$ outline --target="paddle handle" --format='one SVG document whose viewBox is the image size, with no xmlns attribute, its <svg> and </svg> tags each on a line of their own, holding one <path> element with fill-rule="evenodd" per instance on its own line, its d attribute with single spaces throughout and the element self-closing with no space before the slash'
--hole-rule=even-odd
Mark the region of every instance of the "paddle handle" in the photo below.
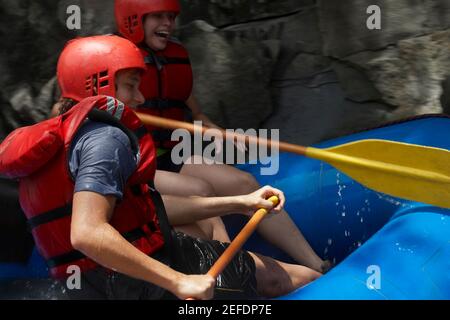
<svg viewBox="0 0 450 320">
<path fill-rule="evenodd" d="M 218 129 L 214 128 L 214 130 L 219 130 L 225 139 L 229 139 L 231 140 L 238 139 L 242 141 L 246 141 L 248 143 L 254 143 L 260 145 L 265 145 L 269 147 L 276 146 L 282 151 L 294 153 L 302 155 L 306 155 L 307 147 L 297 145 L 284 142 L 274 141 L 254 136 L 240 134 L 232 132 L 228 132 L 222 129 Z M 204 134 L 209 128 L 208 127 L 195 125 L 191 123 L 170 119 L 160 117 L 141 113 L 136 113 L 137 115 L 144 124 L 162 128 L 175 130 L 178 129 L 184 129 L 193 134 L 196 132 L 200 131 Z"/>
<path fill-rule="evenodd" d="M 256 211 L 248 222 L 235 238 L 233 240 L 227 248 L 213 265 L 207 273 L 209 275 L 216 279 L 220 275 L 236 254 L 242 247 L 247 240 L 255 230 L 259 224 L 268 213 L 268 210 L 261 208 Z M 278 204 L 279 200 L 277 196 L 271 196 L 268 200 L 272 202 L 273 206 L 275 206 Z M 189 298 L 185 300 L 194 300 L 193 298 Z"/>
</svg>

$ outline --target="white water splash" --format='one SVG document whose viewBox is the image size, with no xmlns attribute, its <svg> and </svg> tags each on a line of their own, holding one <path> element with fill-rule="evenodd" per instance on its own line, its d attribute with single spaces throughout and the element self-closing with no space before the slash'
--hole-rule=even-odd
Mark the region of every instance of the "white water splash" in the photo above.
<svg viewBox="0 0 450 320">
<path fill-rule="evenodd" d="M 401 244 L 397 242 L 396 244 L 395 244 L 398 250 L 403 252 L 407 252 L 413 254 L 414 252 L 415 251 L 410 248 L 405 248 L 400 245 Z"/>
</svg>

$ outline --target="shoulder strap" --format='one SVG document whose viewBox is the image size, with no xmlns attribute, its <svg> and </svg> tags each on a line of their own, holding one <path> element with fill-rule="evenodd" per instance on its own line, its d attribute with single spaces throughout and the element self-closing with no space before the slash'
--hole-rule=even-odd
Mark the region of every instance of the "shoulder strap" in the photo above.
<svg viewBox="0 0 450 320">
<path fill-rule="evenodd" d="M 132 149 L 135 153 L 139 153 L 139 140 L 147 131 L 144 126 L 138 128 L 137 130 L 133 131 L 128 128 L 120 121 L 115 117 L 110 114 L 106 111 L 101 110 L 94 108 L 89 112 L 88 116 L 90 120 L 95 121 L 101 122 L 120 128 L 129 137 Z"/>
<path fill-rule="evenodd" d="M 159 226 L 163 234 L 165 242 L 164 248 L 166 256 L 170 258 L 171 263 L 173 263 L 175 258 L 174 255 L 176 251 L 174 245 L 175 247 L 175 243 L 173 240 L 173 230 L 169 223 L 167 213 L 163 201 L 159 192 L 155 189 L 153 180 L 147 184 L 149 185 L 150 195 L 155 205 L 156 211 L 157 216 L 159 221 Z"/>
</svg>

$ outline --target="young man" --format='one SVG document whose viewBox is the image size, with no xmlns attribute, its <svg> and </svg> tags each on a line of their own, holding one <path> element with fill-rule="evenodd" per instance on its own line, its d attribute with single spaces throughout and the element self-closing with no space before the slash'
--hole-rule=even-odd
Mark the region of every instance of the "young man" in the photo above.
<svg viewBox="0 0 450 320">
<path fill-rule="evenodd" d="M 269 187 L 264 187 L 250 194 L 231 197 L 189 197 L 166 196 L 167 217 L 157 191 L 149 186 L 154 178 L 156 153 L 151 137 L 136 116 L 124 103 L 133 107 L 144 101 L 139 89 L 140 77 L 145 68 L 140 52 L 130 41 L 114 36 L 98 36 L 77 39 L 68 43 L 58 61 L 57 75 L 62 94 L 60 105 L 61 115 L 33 126 L 19 129 L 7 137 L 1 146 L 0 174 L 20 179 L 20 202 L 31 226 L 36 245 L 48 263 L 52 275 L 57 278 L 67 277 L 69 268 L 76 266 L 82 270 L 82 291 L 68 290 L 69 294 L 77 298 L 155 299 L 164 297 L 169 292 L 179 298 L 209 299 L 213 297 L 215 281 L 205 273 L 227 246 L 222 242 L 195 239 L 170 229 L 169 224 L 189 224 L 195 221 L 235 212 L 251 212 L 260 207 L 270 209 L 272 205 L 266 198 L 276 194 L 281 200 L 275 211 L 280 211 L 284 203 L 282 191 Z M 248 298 L 257 294 L 268 297 L 285 294 L 317 278 L 320 274 L 305 267 L 278 262 L 272 259 L 241 251 L 220 277 L 217 292 L 238 292 Z"/>
<path fill-rule="evenodd" d="M 126 38 L 138 45 L 146 64 L 140 88 L 145 100 L 137 109 L 141 112 L 184 121 L 186 110 L 192 112 L 193 120 L 201 120 L 207 127 L 217 127 L 201 110 L 192 94 L 193 80 L 188 53 L 182 45 L 171 38 L 175 28 L 175 20 L 180 11 L 179 0 L 115 0 L 115 16 L 119 32 Z M 170 141 L 171 131 L 148 126 L 158 148 L 158 170 L 155 177 L 155 184 L 162 194 L 193 196 L 230 196 L 250 193 L 261 187 L 253 176 L 234 167 L 223 164 L 206 164 L 202 161 L 193 160 L 197 155 L 192 156 L 183 166 L 173 164 L 171 158 L 171 149 L 177 142 Z M 324 261 L 315 253 L 284 209 L 280 214 L 266 219 L 258 228 L 258 232 L 268 241 L 284 251 L 297 262 L 321 272 L 326 272 L 330 266 L 329 261 Z M 228 234 L 220 218 L 197 221 L 197 228 L 185 227 L 184 231 L 195 236 L 229 242 Z"/>
</svg>

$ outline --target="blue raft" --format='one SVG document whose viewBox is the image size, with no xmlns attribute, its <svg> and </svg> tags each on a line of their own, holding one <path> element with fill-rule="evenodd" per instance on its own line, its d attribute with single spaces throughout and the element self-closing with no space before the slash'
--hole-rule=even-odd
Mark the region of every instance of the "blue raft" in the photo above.
<svg viewBox="0 0 450 320">
<path fill-rule="evenodd" d="M 403 200 L 370 190 L 325 163 L 295 155 L 284 153 L 280 155 L 279 172 L 274 176 L 260 176 L 260 165 L 246 165 L 239 167 L 255 175 L 261 184 L 269 184 L 283 190 L 287 199 L 286 209 L 311 245 L 322 258 L 332 260 L 337 265 L 331 271 L 314 282 L 280 299 L 450 299 L 450 210 L 440 208 L 420 203 Z M 320 148 L 333 146 L 352 141 L 371 138 L 391 140 L 446 149 L 450 149 L 450 117 L 429 116 L 397 123 L 332 140 L 316 145 Z M 0 280 L 40 278 L 48 277 L 45 264 L 35 251 L 27 265 L 11 264 L 0 264 Z M 255 235 L 246 243 L 246 248 L 284 260 L 289 259 Z M 225 220 L 231 235 L 236 233 L 242 223 L 239 218 L 232 217 Z"/>
</svg>

